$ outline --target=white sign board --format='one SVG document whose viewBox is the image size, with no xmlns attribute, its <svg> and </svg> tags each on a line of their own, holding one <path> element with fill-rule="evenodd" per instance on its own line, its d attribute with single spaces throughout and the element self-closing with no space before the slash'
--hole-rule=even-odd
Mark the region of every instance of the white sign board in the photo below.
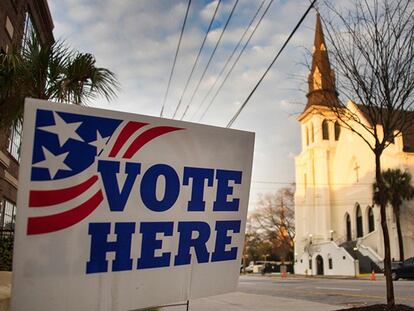
<svg viewBox="0 0 414 311">
<path fill-rule="evenodd" d="M 242 255 L 249 191 L 254 140 L 253 133 L 220 128 L 139 115 L 53 103 L 28 99 L 25 106 L 22 153 L 19 177 L 19 186 L 13 270 L 12 310 L 130 310 L 182 301 L 232 291 L 236 288 Z"/>
</svg>

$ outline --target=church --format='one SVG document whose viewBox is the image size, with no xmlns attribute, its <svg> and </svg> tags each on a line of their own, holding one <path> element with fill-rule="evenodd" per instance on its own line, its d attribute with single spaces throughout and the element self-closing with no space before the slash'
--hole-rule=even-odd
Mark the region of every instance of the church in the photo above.
<svg viewBox="0 0 414 311">
<path fill-rule="evenodd" d="M 383 268 L 384 251 L 379 208 L 373 204 L 373 183 L 375 179 L 375 165 L 374 154 L 358 135 L 341 126 L 330 108 L 339 103 L 338 95 L 335 84 L 335 74 L 331 68 L 319 13 L 317 14 L 311 71 L 308 78 L 309 87 L 306 107 L 298 118 L 301 128 L 301 153 L 295 157 L 296 178 L 295 213 L 296 236 L 295 241 L 295 273 L 306 275 L 331 275 L 354 276 L 374 270 L 378 272 Z M 384 151 L 381 161 L 382 169 L 395 168 L 409 171 L 414 177 L 414 143 L 403 133 Z M 406 258 L 414 256 L 414 203 L 410 201 L 405 203 L 401 216 L 401 224 Z M 387 215 L 391 245 L 391 257 L 399 261 L 399 253 L 396 224 L 392 210 L 388 206 Z M 362 120 L 366 120 L 363 109 L 352 101 L 347 106 Z"/>
</svg>

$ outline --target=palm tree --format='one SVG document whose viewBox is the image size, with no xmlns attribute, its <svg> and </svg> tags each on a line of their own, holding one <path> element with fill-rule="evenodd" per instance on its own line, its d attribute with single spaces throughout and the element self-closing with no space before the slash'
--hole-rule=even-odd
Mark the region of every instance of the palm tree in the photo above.
<svg viewBox="0 0 414 311">
<path fill-rule="evenodd" d="M 0 55 L 0 127 L 8 127 L 13 122 L 22 118 L 24 98 L 29 97 L 82 105 L 99 96 L 105 97 L 108 101 L 114 98 L 119 86 L 116 76 L 108 69 L 97 67 L 94 55 L 72 51 L 62 40 L 49 45 L 42 45 L 36 35 L 32 34 L 25 43 L 21 51 Z"/>
<path fill-rule="evenodd" d="M 414 189 L 411 185 L 411 181 L 412 177 L 409 172 L 398 169 L 389 169 L 382 172 L 382 177 L 385 184 L 386 191 L 385 195 L 388 203 L 391 204 L 396 221 L 397 230 L 399 247 L 399 251 L 400 261 L 404 261 L 404 249 L 402 233 L 400 219 L 401 211 L 401 207 L 404 200 L 408 200 L 414 197 Z M 378 205 L 378 200 L 377 196 L 374 191 L 374 202 Z M 374 189 L 378 187 L 374 184 Z"/>
</svg>

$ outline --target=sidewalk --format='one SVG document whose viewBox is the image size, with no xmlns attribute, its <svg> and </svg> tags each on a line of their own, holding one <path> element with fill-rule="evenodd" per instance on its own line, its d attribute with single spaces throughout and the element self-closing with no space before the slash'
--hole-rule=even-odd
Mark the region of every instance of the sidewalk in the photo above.
<svg viewBox="0 0 414 311">
<path fill-rule="evenodd" d="M 261 295 L 234 292 L 234 293 L 225 294 L 206 298 L 202 298 L 190 301 L 189 311 L 283 311 L 287 310 L 292 311 L 314 310 L 321 311 L 329 311 L 338 310 L 338 306 L 334 306 L 320 303 L 301 300 L 291 299 Z M 163 311 L 186 311 L 186 306 L 163 308 Z"/>
<path fill-rule="evenodd" d="M 288 273 L 287 278 L 306 278 L 310 279 L 314 278 L 323 279 L 339 279 L 360 280 L 370 280 L 371 276 L 372 275 L 368 273 L 366 274 L 360 274 L 356 276 L 350 276 L 328 275 L 305 275 L 289 274 Z M 265 274 L 264 277 L 277 277 L 281 278 L 281 274 L 279 273 L 271 273 L 269 274 Z M 383 273 L 376 273 L 375 276 L 376 276 L 376 280 L 385 280 Z M 261 276 L 263 275 L 257 274 L 246 274 L 246 276 Z"/>
<path fill-rule="evenodd" d="M 11 272 L 0 271 L 0 311 L 8 311 L 9 309 L 10 301 L 11 281 Z"/>
</svg>

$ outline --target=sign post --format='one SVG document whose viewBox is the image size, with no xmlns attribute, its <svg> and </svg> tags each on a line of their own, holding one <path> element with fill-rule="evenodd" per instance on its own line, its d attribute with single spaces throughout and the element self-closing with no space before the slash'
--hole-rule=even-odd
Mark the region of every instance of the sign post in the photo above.
<svg viewBox="0 0 414 311">
<path fill-rule="evenodd" d="M 19 176 L 19 187 L 13 269 L 12 310 L 130 310 L 173 303 L 232 291 L 236 288 L 242 255 L 251 173 L 254 139 L 253 133 L 145 116 L 28 99 L 25 106 L 22 154 Z"/>
</svg>

